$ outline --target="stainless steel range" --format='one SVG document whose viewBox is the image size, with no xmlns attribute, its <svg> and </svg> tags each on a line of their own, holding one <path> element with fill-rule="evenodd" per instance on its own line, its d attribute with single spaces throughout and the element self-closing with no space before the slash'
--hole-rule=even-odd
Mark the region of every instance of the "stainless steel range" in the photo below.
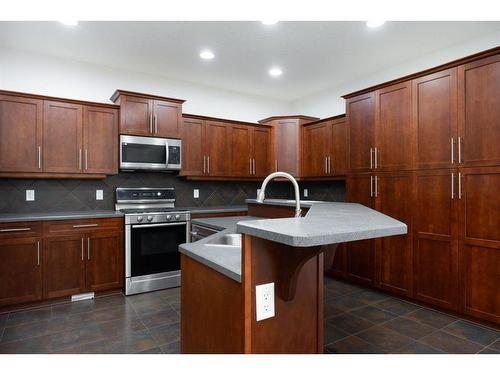
<svg viewBox="0 0 500 375">
<path fill-rule="evenodd" d="M 116 188 L 116 208 L 125 214 L 125 294 L 127 295 L 180 286 L 180 254 L 178 250 L 179 245 L 190 241 L 190 211 L 175 210 L 175 190 L 171 188 Z"/>
</svg>

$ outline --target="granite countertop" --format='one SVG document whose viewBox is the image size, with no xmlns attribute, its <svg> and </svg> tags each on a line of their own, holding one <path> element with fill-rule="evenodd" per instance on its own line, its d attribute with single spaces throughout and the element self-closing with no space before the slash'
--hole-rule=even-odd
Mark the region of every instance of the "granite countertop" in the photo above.
<svg viewBox="0 0 500 375">
<path fill-rule="evenodd" d="M 50 212 L 22 213 L 10 213 L 0 214 L 0 222 L 9 222 L 32 221 L 43 221 L 58 220 L 81 219 L 107 218 L 116 217 L 123 217 L 124 215 L 120 211 L 110 210 L 95 210 L 91 211 L 88 210 L 84 211 L 72 211 Z"/>
<path fill-rule="evenodd" d="M 243 233 L 296 247 L 308 247 L 395 235 L 407 234 L 407 226 L 403 223 L 379 212 L 359 204 L 315 201 L 301 201 L 301 207 L 306 207 L 310 209 L 305 216 L 300 218 L 283 218 L 277 219 L 259 218 L 248 216 L 241 216 L 221 218 L 195 219 L 199 224 L 216 226 L 226 229 L 199 241 L 181 245 L 180 252 L 212 268 L 236 281 L 241 282 L 241 247 L 217 246 L 207 244 L 228 233 Z M 289 200 L 266 200 L 263 204 L 293 206 L 296 202 Z M 247 200 L 247 203 L 257 203 L 256 200 Z"/>
</svg>

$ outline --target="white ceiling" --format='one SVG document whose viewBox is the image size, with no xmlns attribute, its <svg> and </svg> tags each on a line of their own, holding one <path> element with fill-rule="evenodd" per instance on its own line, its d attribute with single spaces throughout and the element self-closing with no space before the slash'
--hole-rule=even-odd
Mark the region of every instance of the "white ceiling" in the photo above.
<svg viewBox="0 0 500 375">
<path fill-rule="evenodd" d="M 368 29 L 363 22 L 282 22 L 268 27 L 259 22 L 81 22 L 75 27 L 66 26 L 56 22 L 0 22 L 0 46 L 32 51 L 49 55 L 159 75 L 244 93 L 254 94 L 276 99 L 294 100 L 324 89 L 365 76 L 485 35 L 500 31 L 500 22 L 390 22 L 377 29 Z M 213 61 L 202 61 L 198 55 L 203 48 L 210 48 L 217 55 Z M 280 78 L 271 78 L 267 72 L 272 65 L 279 65 L 284 70 Z"/>
</svg>

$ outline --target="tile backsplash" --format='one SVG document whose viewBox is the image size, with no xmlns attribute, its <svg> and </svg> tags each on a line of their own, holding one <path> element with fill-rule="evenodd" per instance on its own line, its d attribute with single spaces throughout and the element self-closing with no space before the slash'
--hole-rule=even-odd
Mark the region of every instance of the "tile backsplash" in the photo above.
<svg viewBox="0 0 500 375">
<path fill-rule="evenodd" d="M 46 179 L 42 180 L 16 179 L 0 179 L 0 213 L 10 213 L 106 209 L 114 209 L 115 198 L 114 194 L 116 187 L 174 187 L 176 191 L 176 207 L 201 207 L 239 205 L 243 205 L 246 198 L 255 198 L 257 190 L 261 186 L 261 182 L 238 182 L 192 181 L 170 174 L 158 173 L 123 172 L 117 175 L 111 176 L 103 180 L 82 180 Z M 341 181 L 327 181 L 325 182 L 299 182 L 302 196 L 304 188 L 308 189 L 308 197 L 303 199 L 334 201 L 345 201 L 345 183 Z M 288 199 L 293 198 L 293 189 L 291 184 L 287 182 L 272 182 L 268 186 L 265 197 Z M 26 201 L 26 189 L 35 189 L 35 201 Z M 96 200 L 96 189 L 103 190 L 103 200 Z M 193 189 L 199 189 L 199 198 L 193 198 Z"/>
</svg>

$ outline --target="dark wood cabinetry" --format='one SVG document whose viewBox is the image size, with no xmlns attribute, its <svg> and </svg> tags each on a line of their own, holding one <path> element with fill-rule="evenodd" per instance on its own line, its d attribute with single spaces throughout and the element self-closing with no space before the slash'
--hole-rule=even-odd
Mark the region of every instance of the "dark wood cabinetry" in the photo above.
<svg viewBox="0 0 500 375">
<path fill-rule="evenodd" d="M 343 115 L 308 124 L 303 127 L 303 152 L 302 156 L 303 166 L 303 177 L 317 177 L 340 176 L 344 175 L 346 171 L 346 161 L 347 155 L 346 151 L 347 145 L 347 138 L 345 122 L 345 117 Z"/>
<path fill-rule="evenodd" d="M 207 121 L 205 127 L 205 134 L 204 141 L 206 149 L 206 174 L 210 176 L 221 177 L 231 175 L 231 168 L 232 152 L 230 132 L 230 127 L 221 122 L 211 121 Z"/>
<path fill-rule="evenodd" d="M 42 242 L 41 235 L 41 226 L 37 224 L 20 222 L 18 223 L 0 223 L 0 306 L 24 303 L 40 300 L 42 297 L 42 271 L 41 262 L 42 258 L 41 249 Z"/>
<path fill-rule="evenodd" d="M 272 152 L 272 140 L 271 129 L 266 127 L 254 127 L 252 130 L 252 153 L 251 157 L 253 160 L 253 177 L 265 177 L 271 172 Z"/>
<path fill-rule="evenodd" d="M 201 176 L 205 174 L 206 168 L 206 160 L 204 143 L 205 125 L 204 120 L 184 117 L 182 131 L 182 140 L 183 144 L 182 151 L 182 166 L 181 175 L 188 176 Z"/>
<path fill-rule="evenodd" d="M 41 172 L 41 166 L 42 127 L 43 113 L 43 100 L 10 95 L 0 94 L 0 172 Z"/>
<path fill-rule="evenodd" d="M 182 104 L 184 100 L 169 98 L 146 94 L 132 92 L 121 90 L 116 90 L 111 99 L 115 103 L 120 104 L 120 134 L 124 134 L 142 136 L 150 136 L 168 138 L 181 138 L 182 112 Z"/>
<path fill-rule="evenodd" d="M 370 171 L 373 167 L 373 152 L 375 124 L 375 97 L 374 93 L 369 93 L 346 99 L 346 119 L 348 126 L 348 137 L 349 171 L 353 173 L 364 172 Z"/>
<path fill-rule="evenodd" d="M 113 105 L 75 101 L 18 93 L 0 94 L 0 174 L 4 177 L 55 178 L 101 178 L 118 172 L 118 151 L 117 147 L 118 121 L 118 108 Z"/>
</svg>

